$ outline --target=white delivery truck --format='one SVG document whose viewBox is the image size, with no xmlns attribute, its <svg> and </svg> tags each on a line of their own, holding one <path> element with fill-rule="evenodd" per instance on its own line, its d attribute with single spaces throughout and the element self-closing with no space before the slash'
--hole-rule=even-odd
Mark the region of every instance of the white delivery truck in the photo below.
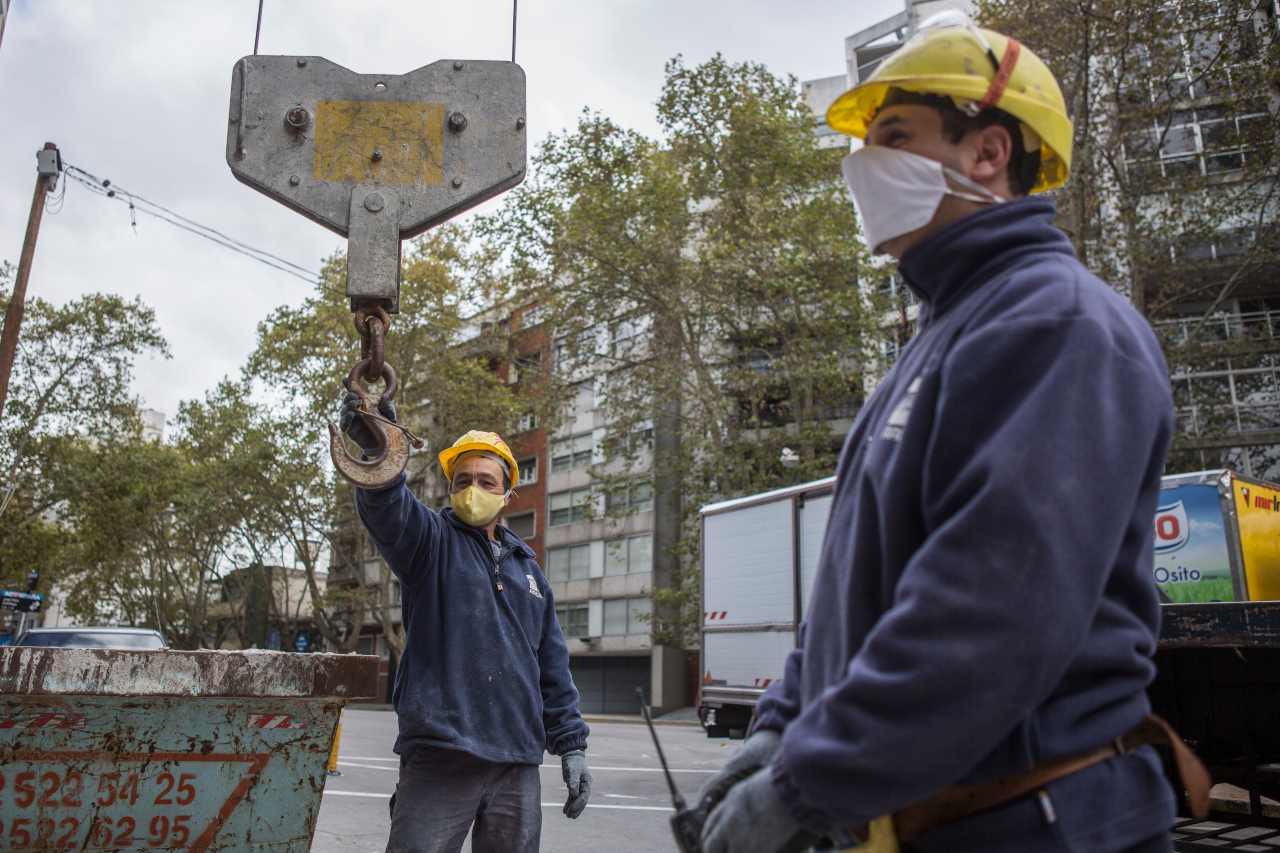
<svg viewBox="0 0 1280 853">
<path fill-rule="evenodd" d="M 834 477 L 710 505 L 701 509 L 703 585 L 702 678 L 698 710 L 708 736 L 742 736 L 748 724 L 756 702 L 769 684 L 782 678 L 786 656 L 795 646 L 797 629 L 806 607 L 830 510 Z"/>
</svg>

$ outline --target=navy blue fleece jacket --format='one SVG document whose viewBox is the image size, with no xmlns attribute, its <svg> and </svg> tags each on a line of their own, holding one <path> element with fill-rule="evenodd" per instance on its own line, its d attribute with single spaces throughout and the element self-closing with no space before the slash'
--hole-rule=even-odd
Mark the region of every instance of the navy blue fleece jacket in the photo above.
<svg viewBox="0 0 1280 853">
<path fill-rule="evenodd" d="M 1033 198 L 991 206 L 947 227 L 907 253 L 899 270 L 922 302 L 919 331 L 859 414 L 842 450 L 828 528 L 799 646 L 758 707 L 758 727 L 784 733 L 772 779 L 794 815 L 812 827 L 849 827 L 925 799 L 944 786 L 1023 772 L 1042 762 L 1092 751 L 1129 730 L 1146 715 L 1160 611 L 1152 578 L 1152 519 L 1174 419 L 1164 356 L 1147 324 L 1123 299 L 1079 264 L 1066 237 L 1053 224 L 1053 203 Z M 1086 797 L 1064 782 L 1056 817 L 1071 837 L 1097 836 L 1077 849 L 1119 850 L 1172 825 L 1171 795 L 1149 750 L 1099 769 Z M 980 850 L 989 827 L 975 830 L 974 846 L 952 837 L 947 850 Z"/>
<path fill-rule="evenodd" d="M 557 755 L 586 747 L 589 730 L 579 711 L 579 695 L 569 671 L 569 655 L 558 623 L 551 591 L 532 550 L 508 529 L 498 527 L 503 547 L 501 559 L 495 558 L 485 533 L 463 524 L 448 508 L 438 514 L 425 506 L 405 487 L 403 475 L 394 485 L 379 491 L 357 490 L 357 509 L 374 543 L 402 585 L 402 615 L 407 636 L 405 652 L 395 675 L 394 702 L 400 727 L 395 750 L 403 755 L 418 744 L 457 749 L 496 763 L 541 764 L 544 750 Z"/>
</svg>

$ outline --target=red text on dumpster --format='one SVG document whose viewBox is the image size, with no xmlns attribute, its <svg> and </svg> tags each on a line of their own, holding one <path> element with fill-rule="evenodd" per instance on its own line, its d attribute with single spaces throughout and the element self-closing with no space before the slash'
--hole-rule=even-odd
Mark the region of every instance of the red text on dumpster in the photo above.
<svg viewBox="0 0 1280 853">
<path fill-rule="evenodd" d="M 9 815 L 8 825 L 0 819 L 0 851 L 41 850 L 120 850 L 156 848 L 201 851 L 208 849 L 229 817 L 256 782 L 270 755 L 263 753 L 235 754 L 51 752 L 15 751 L 0 771 L 0 815 Z M 234 774 L 234 784 L 220 784 L 207 772 L 227 763 L 246 765 Z M 199 799 L 203 804 L 197 816 L 190 809 Z M 211 795 L 220 801 L 210 817 Z M 30 769 L 16 769 L 26 763 Z"/>
</svg>

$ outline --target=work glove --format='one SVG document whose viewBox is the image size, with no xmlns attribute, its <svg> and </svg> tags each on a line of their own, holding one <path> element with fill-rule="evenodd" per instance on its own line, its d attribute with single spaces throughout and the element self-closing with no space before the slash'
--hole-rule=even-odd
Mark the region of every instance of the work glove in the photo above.
<svg viewBox="0 0 1280 853">
<path fill-rule="evenodd" d="M 747 773 L 768 765 L 780 746 L 781 736 L 778 732 L 770 730 L 758 730 L 749 737 L 723 767 L 704 784 L 698 793 L 697 802 L 701 802 L 714 791 L 716 800 L 722 798 L 727 788 Z"/>
<path fill-rule="evenodd" d="M 342 431 L 358 445 L 366 455 L 370 455 L 377 449 L 378 439 L 359 415 L 357 408 L 361 398 L 354 392 L 350 391 L 345 378 L 342 384 L 349 389 L 344 397 L 340 414 L 339 425 Z M 393 402 L 388 400 L 378 402 L 377 413 L 393 422 L 397 421 L 397 413 Z"/>
<path fill-rule="evenodd" d="M 796 836 L 805 836 L 802 828 L 782 802 L 773 783 L 770 767 L 766 766 L 730 789 L 718 806 L 711 812 L 704 826 L 701 839 L 703 853 L 775 853 L 792 849 L 803 850 L 813 843 L 813 839 L 798 840 Z"/>
<path fill-rule="evenodd" d="M 579 817 L 586 807 L 590 796 L 592 777 L 588 769 L 585 750 L 573 750 L 561 756 L 563 777 L 568 791 L 568 798 L 564 807 L 564 814 L 571 819 Z"/>
</svg>

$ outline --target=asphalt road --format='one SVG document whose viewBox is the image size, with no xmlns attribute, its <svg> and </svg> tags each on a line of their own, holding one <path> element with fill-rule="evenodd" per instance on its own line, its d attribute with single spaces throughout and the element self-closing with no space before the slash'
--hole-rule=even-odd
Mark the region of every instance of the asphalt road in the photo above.
<svg viewBox="0 0 1280 853">
<path fill-rule="evenodd" d="M 642 724 L 592 723 L 588 754 L 595 785 L 587 811 L 574 822 L 562 815 L 565 792 L 558 758 L 546 755 L 542 771 L 543 830 L 542 849 L 551 853 L 644 853 L 676 850 L 670 834 L 671 801 L 647 730 Z M 312 848 L 317 853 L 382 853 L 389 828 L 388 801 L 397 779 L 398 763 L 392 750 L 396 722 L 392 712 L 347 710 L 343 715 L 339 760 L 341 776 L 328 778 Z M 681 791 L 690 799 L 705 779 L 739 748 L 741 742 L 707 738 L 699 726 L 659 725 L 659 736 Z"/>
</svg>

